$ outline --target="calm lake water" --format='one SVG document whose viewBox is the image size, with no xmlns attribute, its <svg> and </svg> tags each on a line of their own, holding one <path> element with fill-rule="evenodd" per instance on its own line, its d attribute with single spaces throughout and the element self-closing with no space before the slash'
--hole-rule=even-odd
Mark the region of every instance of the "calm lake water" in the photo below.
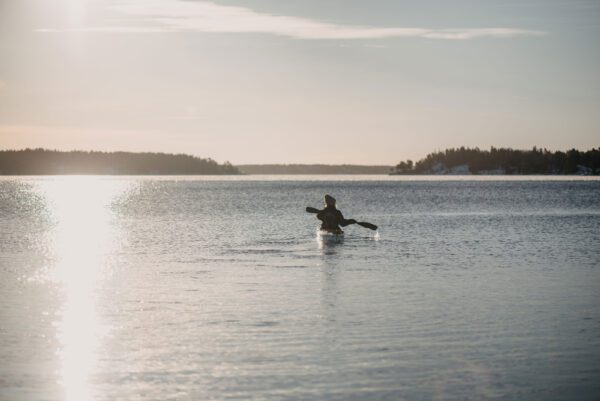
<svg viewBox="0 0 600 401">
<path fill-rule="evenodd" d="M 185 177 L 6 177 L 0 180 L 0 400 L 398 400 L 598 400 L 600 396 L 600 180 L 563 178 L 301 177 Z M 320 207 L 324 193 L 333 194 L 346 217 L 380 225 L 377 234 L 358 226 L 348 226 L 344 242 L 331 244 L 316 241 L 317 218 L 304 212 L 306 206 Z"/>
</svg>

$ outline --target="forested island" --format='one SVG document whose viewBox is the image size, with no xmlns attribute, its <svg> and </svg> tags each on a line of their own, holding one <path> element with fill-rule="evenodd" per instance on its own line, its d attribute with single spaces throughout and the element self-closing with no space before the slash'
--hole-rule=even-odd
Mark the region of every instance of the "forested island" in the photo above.
<svg viewBox="0 0 600 401">
<path fill-rule="evenodd" d="M 461 147 L 448 149 L 432 153 L 415 163 L 411 160 L 403 161 L 393 168 L 390 174 L 504 174 L 581 175 L 600 175 L 600 149 L 593 148 L 587 151 L 572 149 L 565 152 L 561 151 L 554 152 L 535 147 L 530 150 L 517 150 L 509 148 L 498 148 L 492 147 L 488 150 Z"/>
<path fill-rule="evenodd" d="M 115 152 L 85 151 L 61 151 L 41 149 L 26 149 L 22 150 L 0 150 L 0 175 L 50 175 L 73 174 L 124 175 L 203 175 L 240 174 L 239 170 L 228 162 L 220 164 L 209 158 L 201 158 L 185 154 Z"/>
</svg>

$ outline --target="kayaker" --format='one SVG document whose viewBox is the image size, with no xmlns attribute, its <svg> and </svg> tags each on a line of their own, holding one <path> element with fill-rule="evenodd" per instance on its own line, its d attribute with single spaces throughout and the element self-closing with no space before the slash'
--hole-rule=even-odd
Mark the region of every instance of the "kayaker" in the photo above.
<svg viewBox="0 0 600 401">
<path fill-rule="evenodd" d="M 340 226 L 344 227 L 351 224 L 357 224 L 356 220 L 352 219 L 345 219 L 342 214 L 341 211 L 336 208 L 336 199 L 329 195 L 325 195 L 325 201 L 326 207 L 317 213 L 317 218 L 322 221 L 321 229 L 324 230 L 333 232 L 337 231 L 342 232 Z"/>
</svg>

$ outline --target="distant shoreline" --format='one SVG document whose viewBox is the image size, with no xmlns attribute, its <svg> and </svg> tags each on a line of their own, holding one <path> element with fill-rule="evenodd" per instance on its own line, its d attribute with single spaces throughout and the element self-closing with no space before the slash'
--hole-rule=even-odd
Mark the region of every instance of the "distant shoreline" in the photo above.
<svg viewBox="0 0 600 401">
<path fill-rule="evenodd" d="M 249 181 L 258 180 L 295 180 L 302 181 L 303 179 L 328 181 L 329 180 L 350 181 L 355 180 L 378 181 L 451 181 L 455 180 L 462 181 L 491 181 L 495 180 L 504 181 L 544 181 L 585 180 L 600 181 L 600 175 L 564 174 L 506 174 L 500 175 L 468 174 L 464 175 L 454 174 L 242 174 L 111 174 L 0 174 L 0 180 L 12 178 L 16 179 L 73 178 L 119 178 L 123 177 L 174 180 L 216 179 Z"/>
<path fill-rule="evenodd" d="M 0 175 L 235 175 L 240 174 L 239 170 L 228 162 L 220 164 L 209 158 L 201 158 L 185 154 L 114 152 L 84 151 L 63 151 L 49 150 L 41 149 L 7 150 L 0 151 Z"/>
<path fill-rule="evenodd" d="M 345 164 L 332 165 L 322 164 L 244 164 L 235 166 L 244 174 L 255 175 L 349 175 L 388 175 L 392 170 L 392 166 L 380 165 L 367 165 Z"/>
<path fill-rule="evenodd" d="M 510 176 L 600 176 L 600 149 L 592 149 L 584 152 L 573 149 L 566 152 L 552 152 L 535 148 L 528 151 L 492 148 L 488 151 L 465 147 L 433 153 L 415 163 L 409 160 L 395 166 L 346 164 L 241 164 L 235 166 L 228 162 L 220 164 L 209 158 L 202 158 L 185 154 L 84 151 L 61 151 L 42 149 L 0 150 L 0 176 L 66 176 L 70 175 L 137 176 L 188 176 L 205 175 L 209 176 L 242 175 L 260 176 L 265 175 L 297 176 L 304 175 L 318 176 L 327 175 L 347 176 L 356 175 L 383 176 L 487 176 L 491 177 Z"/>
<path fill-rule="evenodd" d="M 571 149 L 567 151 L 555 151 L 534 147 L 530 150 L 523 150 L 508 148 L 498 148 L 492 147 L 488 150 L 461 147 L 448 149 L 431 153 L 415 163 L 411 160 L 403 161 L 396 165 L 390 174 L 399 175 L 431 174 L 436 175 L 554 175 L 600 175 L 600 149 L 593 148 L 586 151 Z"/>
</svg>

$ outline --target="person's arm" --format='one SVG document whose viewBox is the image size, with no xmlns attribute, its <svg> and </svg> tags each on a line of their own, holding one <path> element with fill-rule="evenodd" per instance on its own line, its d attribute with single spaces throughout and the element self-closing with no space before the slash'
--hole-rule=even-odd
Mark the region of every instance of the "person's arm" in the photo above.
<svg viewBox="0 0 600 401">
<path fill-rule="evenodd" d="M 339 224 L 343 227 L 344 227 L 351 224 L 356 224 L 356 220 L 352 219 L 345 219 L 342 213 L 338 209 L 338 214 Z"/>
<path fill-rule="evenodd" d="M 320 211 L 319 211 L 316 216 L 319 220 L 324 221 L 325 217 L 324 218 L 325 214 L 325 209 L 324 209 Z"/>
</svg>

